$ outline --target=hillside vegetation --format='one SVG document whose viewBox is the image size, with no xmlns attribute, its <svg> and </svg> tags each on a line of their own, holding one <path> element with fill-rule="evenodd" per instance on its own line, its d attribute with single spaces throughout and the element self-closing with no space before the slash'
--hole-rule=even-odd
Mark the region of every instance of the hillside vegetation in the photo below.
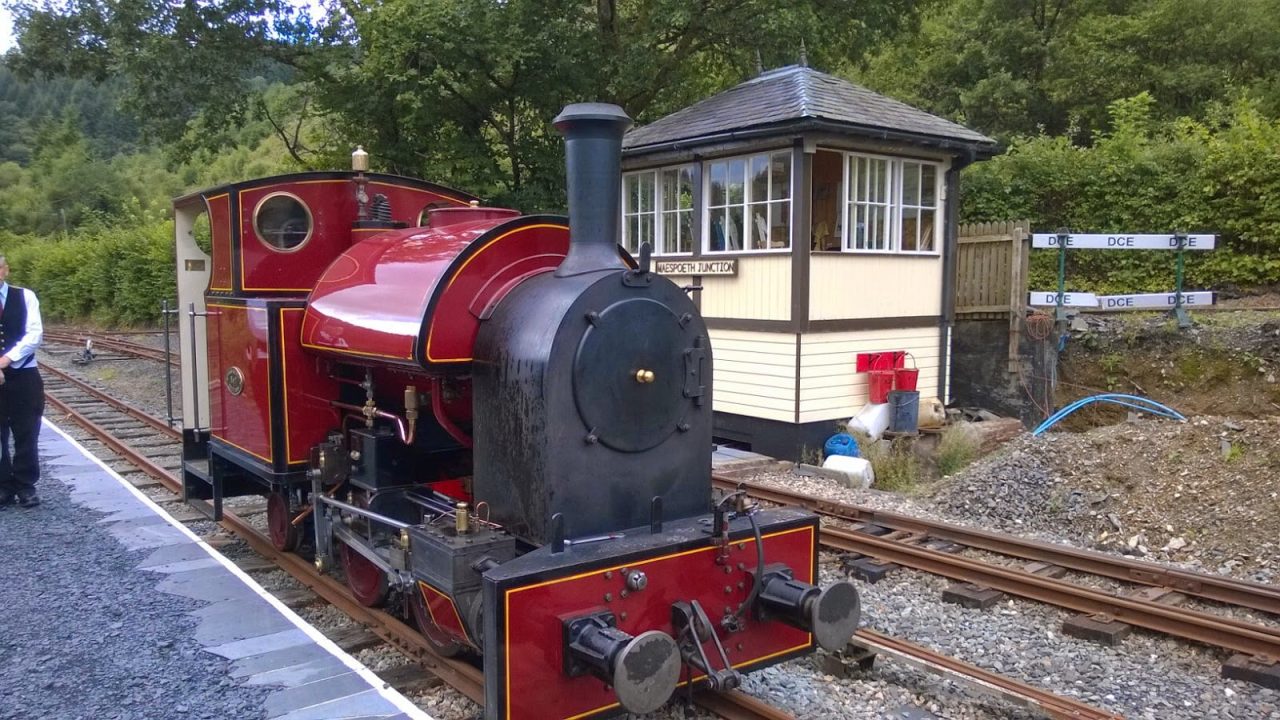
<svg viewBox="0 0 1280 720">
<path fill-rule="evenodd" d="M 0 249 L 10 256 L 15 278 L 58 300 L 46 304 L 53 318 L 144 324 L 170 288 L 168 198 L 196 188 L 265 174 L 345 166 L 352 146 L 363 143 L 380 170 L 424 177 L 530 211 L 559 210 L 564 202 L 560 141 L 548 121 L 568 101 L 599 100 L 619 103 L 642 124 L 767 69 L 801 60 L 982 131 L 1002 141 L 1008 153 L 964 172 L 962 220 L 1030 219 L 1039 230 L 1158 232 L 1181 229 L 1221 234 L 1220 249 L 1191 257 L 1187 284 L 1212 288 L 1280 284 L 1280 9 L 1275 0 L 871 0 L 863 2 L 732 0 L 603 0 L 388 0 L 303 12 L 284 0 L 158 4 L 141 1 L 59 4 L 14 0 L 18 46 L 0 63 Z M 1070 253 L 1070 277 L 1077 290 L 1169 290 L 1173 253 Z M 1035 282 L 1049 282 L 1053 258 L 1034 258 Z M 127 281 L 130 293 L 110 289 Z"/>
</svg>

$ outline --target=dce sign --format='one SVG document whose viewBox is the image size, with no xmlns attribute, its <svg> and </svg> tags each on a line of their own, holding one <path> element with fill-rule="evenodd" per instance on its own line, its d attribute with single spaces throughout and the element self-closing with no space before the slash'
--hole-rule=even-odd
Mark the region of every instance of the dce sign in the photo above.
<svg viewBox="0 0 1280 720">
<path fill-rule="evenodd" d="M 1166 250 L 1179 250 L 1177 236 L 1172 234 L 1072 234 L 1066 235 L 1065 247 L 1069 249 L 1075 248 L 1086 249 Z M 1215 248 L 1216 235 L 1186 235 L 1184 250 L 1210 250 Z M 1032 236 L 1032 248 L 1059 248 L 1059 235 L 1051 233 L 1037 233 Z"/>
</svg>

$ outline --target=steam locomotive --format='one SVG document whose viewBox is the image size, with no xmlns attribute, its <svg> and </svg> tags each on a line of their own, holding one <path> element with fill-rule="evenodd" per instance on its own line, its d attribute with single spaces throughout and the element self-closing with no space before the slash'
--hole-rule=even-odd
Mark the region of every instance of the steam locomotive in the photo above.
<svg viewBox="0 0 1280 720">
<path fill-rule="evenodd" d="M 841 649 L 859 624 L 859 598 L 851 583 L 817 586 L 818 519 L 799 509 L 760 509 L 739 492 L 713 496 L 711 481 L 713 358 L 706 325 L 685 290 L 651 271 L 647 247 L 635 259 L 618 245 L 621 139 L 631 120 L 616 105 L 570 104 L 553 122 L 565 138 L 569 219 L 480 206 L 476 197 L 432 183 L 368 172 L 368 155 L 357 149 L 351 173 L 305 173 L 253 180 L 199 192 L 174 200 L 183 369 L 184 493 L 217 519 L 226 496 L 266 495 L 271 541 L 279 548 L 312 554 L 322 571 L 340 566 L 356 599 L 408 615 L 438 652 L 484 663 L 486 719 L 582 718 L 655 711 L 688 682 L 723 690 L 739 686 L 741 673 L 824 648 Z M 200 216 L 208 218 L 208 253 L 197 239 Z"/>
</svg>

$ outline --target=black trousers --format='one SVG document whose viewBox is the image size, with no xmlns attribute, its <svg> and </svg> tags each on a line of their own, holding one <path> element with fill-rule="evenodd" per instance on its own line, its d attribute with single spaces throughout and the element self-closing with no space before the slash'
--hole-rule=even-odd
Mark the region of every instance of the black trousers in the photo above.
<svg viewBox="0 0 1280 720">
<path fill-rule="evenodd" d="M 16 495 L 23 499 L 36 493 L 35 484 L 39 477 L 38 440 L 44 406 L 43 382 L 37 368 L 4 371 L 5 381 L 0 387 L 0 497 Z"/>
</svg>

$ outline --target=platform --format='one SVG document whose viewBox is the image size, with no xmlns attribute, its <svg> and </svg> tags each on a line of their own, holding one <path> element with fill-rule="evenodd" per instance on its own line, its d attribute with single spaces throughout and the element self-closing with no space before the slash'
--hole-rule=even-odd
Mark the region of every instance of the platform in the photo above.
<svg viewBox="0 0 1280 720">
<path fill-rule="evenodd" d="M 167 594 L 195 622 L 181 623 L 189 629 L 190 637 L 171 637 L 172 643 L 225 659 L 211 664 L 222 674 L 183 679 L 184 684 L 207 683 L 214 688 L 231 686 L 265 690 L 261 717 L 277 720 L 337 720 L 341 718 L 432 719 L 428 715 L 289 609 L 226 558 L 213 549 L 46 418 L 39 442 L 43 472 L 41 494 L 62 495 L 50 486 L 59 482 L 68 487 L 70 507 L 60 511 L 83 521 L 84 532 L 98 535 L 97 543 L 119 543 L 137 566 L 112 571 L 130 576 L 124 582 L 152 583 L 155 592 Z M 82 632 L 101 643 L 101 628 L 85 622 Z M 11 512 L 37 513 L 56 510 L 48 500 L 41 508 Z M 107 514 L 94 522 L 95 515 L 84 510 Z M 129 644 L 125 632 L 118 642 Z"/>
</svg>

